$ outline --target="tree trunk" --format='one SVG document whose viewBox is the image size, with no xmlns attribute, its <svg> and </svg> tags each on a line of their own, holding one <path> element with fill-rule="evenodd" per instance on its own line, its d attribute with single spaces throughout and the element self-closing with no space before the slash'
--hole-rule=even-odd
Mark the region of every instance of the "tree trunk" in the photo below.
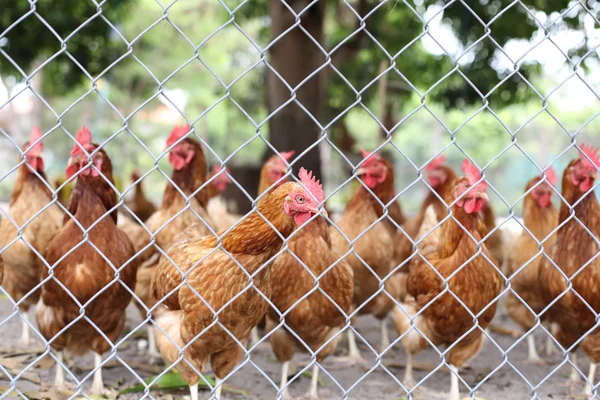
<svg viewBox="0 0 600 400">
<path fill-rule="evenodd" d="M 325 56 L 307 35 L 298 28 L 294 28 L 278 40 L 270 50 L 269 62 L 292 89 L 325 63 Z M 320 136 L 321 130 L 308 114 L 293 101 L 281 109 L 270 119 L 270 143 L 279 151 L 295 150 L 298 155 L 315 143 Z M 297 99 L 313 117 L 321 123 L 322 110 L 324 103 L 324 86 L 320 82 L 324 74 L 320 72 L 306 82 L 296 92 Z M 325 7 L 325 1 L 319 1 L 301 15 L 301 24 L 317 42 L 323 44 L 323 31 Z M 270 9 L 272 25 L 272 37 L 275 38 L 295 23 L 295 17 L 286 7 L 281 0 L 270 0 Z M 290 91 L 273 72 L 267 71 L 268 108 L 271 113 L 290 99 L 292 95 Z M 298 163 L 294 169 L 296 173 L 301 166 L 313 171 L 318 178 L 323 179 L 319 148 L 315 145 Z M 287 0 L 288 5 L 298 13 L 311 3 L 305 0 Z M 272 154 L 269 149 L 264 156 L 265 159 Z"/>
</svg>

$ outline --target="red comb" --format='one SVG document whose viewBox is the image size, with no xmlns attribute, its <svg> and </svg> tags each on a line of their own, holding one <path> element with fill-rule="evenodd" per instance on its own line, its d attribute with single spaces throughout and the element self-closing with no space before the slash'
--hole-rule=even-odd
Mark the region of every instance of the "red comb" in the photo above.
<svg viewBox="0 0 600 400">
<path fill-rule="evenodd" d="M 481 173 L 478 168 L 467 159 L 462 161 L 461 167 L 470 184 L 473 185 L 477 183 L 481 178 Z M 479 184 L 487 186 L 484 180 Z"/>
<path fill-rule="evenodd" d="M 440 156 L 435 157 L 431 162 L 426 165 L 425 170 L 429 172 L 430 172 L 443 165 L 447 158 L 443 155 L 438 155 Z"/>
<path fill-rule="evenodd" d="M 292 151 L 284 152 L 280 152 L 280 155 L 284 160 L 289 161 L 294 154 L 295 154 L 295 150 L 290 150 Z"/>
<path fill-rule="evenodd" d="M 32 130 L 30 137 L 29 143 L 32 144 L 42 138 L 42 133 L 39 127 L 35 126 Z M 40 141 L 32 147 L 32 150 L 39 151 L 43 151 L 43 145 L 41 141 Z"/>
<path fill-rule="evenodd" d="M 587 166 L 591 168 L 600 167 L 600 158 L 598 154 L 598 149 L 583 143 L 580 147 L 581 159 Z M 590 158 L 591 162 L 587 159 Z"/>
<path fill-rule="evenodd" d="M 191 125 L 188 124 L 181 126 L 175 126 L 172 130 L 167 140 L 167 146 L 171 146 L 173 144 L 190 131 L 190 126 Z"/>
<path fill-rule="evenodd" d="M 299 175 L 300 181 L 306 189 L 308 189 L 318 202 L 321 203 L 324 201 L 324 194 L 321 183 L 312 175 L 312 172 L 308 172 L 305 168 L 300 168 Z"/>
<path fill-rule="evenodd" d="M 545 173 L 547 182 L 553 186 L 556 186 L 557 180 L 557 176 L 555 170 L 551 167 L 547 169 Z"/>
<path fill-rule="evenodd" d="M 82 128 L 78 130 L 76 137 L 76 141 L 82 146 L 80 146 L 76 143 L 74 146 L 73 150 L 71 151 L 71 155 L 74 155 L 82 152 L 81 147 L 85 147 L 87 145 L 91 144 L 92 140 L 92 136 L 90 130 L 85 126 L 82 127 Z"/>
<path fill-rule="evenodd" d="M 365 161 L 363 164 L 367 163 L 376 159 L 380 158 L 378 155 L 372 152 L 369 152 L 363 149 L 360 149 L 362 156 Z"/>
</svg>

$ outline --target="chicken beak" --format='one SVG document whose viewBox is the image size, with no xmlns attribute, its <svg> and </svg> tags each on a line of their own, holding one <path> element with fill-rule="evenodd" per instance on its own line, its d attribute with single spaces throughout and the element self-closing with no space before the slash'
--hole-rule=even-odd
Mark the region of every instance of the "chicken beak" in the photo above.
<svg viewBox="0 0 600 400">
<path fill-rule="evenodd" d="M 363 167 L 356 169 L 356 175 L 358 176 L 365 175 L 367 173 L 367 169 Z"/>
<path fill-rule="evenodd" d="M 595 171 L 591 174 L 591 178 L 595 180 L 596 180 L 600 179 L 600 173 L 597 171 Z"/>
<path fill-rule="evenodd" d="M 489 202 L 489 198 L 487 194 L 484 192 L 477 192 L 475 195 L 475 197 L 482 199 L 486 202 Z"/>
</svg>

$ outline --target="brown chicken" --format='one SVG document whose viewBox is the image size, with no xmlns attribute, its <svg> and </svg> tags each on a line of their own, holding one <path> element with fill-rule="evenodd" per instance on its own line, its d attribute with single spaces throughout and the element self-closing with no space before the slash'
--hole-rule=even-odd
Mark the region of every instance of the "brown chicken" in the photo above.
<svg viewBox="0 0 600 400">
<path fill-rule="evenodd" d="M 346 261 L 337 262 L 339 258 L 331 249 L 331 244 L 326 221 L 323 217 L 317 217 L 293 235 L 288 242 L 289 250 L 281 254 L 272 265 L 271 274 L 271 300 L 278 310 L 271 308 L 267 315 L 267 331 L 276 330 L 270 335 L 271 346 L 279 362 L 283 363 L 280 389 L 287 397 L 287 380 L 290 361 L 296 351 L 307 351 L 306 345 L 316 356 L 317 362 L 321 362 L 334 351 L 341 334 L 336 335 L 351 309 L 353 294 L 353 273 Z M 324 197 L 320 183 L 301 169 L 299 175 L 300 179 L 311 193 L 315 194 L 317 203 L 323 203 Z M 318 399 L 317 388 L 319 368 L 315 363 L 307 398 Z M 313 292 L 303 299 L 304 296 L 314 290 L 316 283 L 314 276 L 319 279 L 319 290 Z M 285 327 L 279 327 L 281 313 L 285 313 Z M 302 265 L 290 252 L 301 260 Z M 332 299 L 327 298 L 320 290 Z M 302 341 L 298 341 L 296 334 Z"/>
<path fill-rule="evenodd" d="M 155 245 L 148 247 L 142 256 L 142 263 L 138 269 L 135 295 L 144 303 L 135 302 L 143 318 L 147 318 L 148 311 L 157 303 L 150 293 L 150 285 L 161 254 L 154 246 L 159 246 L 163 251 L 167 251 L 174 242 L 175 237 L 192 225 L 199 236 L 211 234 L 209 227 L 215 226 L 213 221 L 208 215 L 205 208 L 207 204 L 207 190 L 201 190 L 196 194 L 199 188 L 206 183 L 207 167 L 202 147 L 197 141 L 189 137 L 179 141 L 183 137 L 190 131 L 190 126 L 186 125 L 181 127 L 175 127 L 168 138 L 166 144 L 169 149 L 169 162 L 173 168 L 171 179 L 174 185 L 168 183 L 164 191 L 162 204 L 156 211 L 145 223 L 146 227 L 155 234 Z M 148 329 L 148 351 L 151 356 L 158 356 L 153 328 L 149 324 Z M 150 243 L 150 237 L 145 231 L 134 243 L 136 251 L 143 251 Z M 190 205 L 186 206 L 186 197 L 190 198 Z M 201 222 L 196 214 L 203 218 L 205 223 Z M 181 195 L 180 191 L 184 193 L 185 197 Z"/>
<path fill-rule="evenodd" d="M 264 165 L 261 171 L 258 192 L 258 197 L 269 189 L 273 189 L 278 185 L 283 183 L 288 179 L 282 179 L 288 172 L 289 167 L 288 166 L 289 161 L 296 151 L 292 150 L 287 152 L 281 152 L 270 157 Z"/>
<path fill-rule="evenodd" d="M 558 223 L 558 212 L 551 202 L 553 191 L 552 186 L 556 186 L 557 179 L 555 171 L 551 168 L 546 171 L 546 181 L 539 175 L 528 182 L 525 190 L 527 194 L 524 199 L 523 214 L 524 224 L 529 232 L 524 230 L 518 239 L 515 247 L 510 253 L 503 268 L 504 275 L 510 279 L 511 286 L 518 297 L 510 291 L 506 298 L 505 305 L 508 315 L 527 333 L 536 325 L 536 319 L 530 309 L 538 316 L 547 305 L 543 299 L 539 282 L 540 272 L 540 265 L 544 256 L 539 254 L 539 243 L 543 242 L 544 249 L 550 249 L 557 235 L 552 234 Z M 536 350 L 533 331 L 527 336 L 528 350 L 528 362 L 535 363 L 542 362 Z"/>
<path fill-rule="evenodd" d="M 257 291 L 270 298 L 272 282 L 270 260 L 281 248 L 283 242 L 298 226 L 303 224 L 319 211 L 318 203 L 313 200 L 319 197 L 318 193 L 309 193 L 297 183 L 289 182 L 281 185 L 264 197 L 257 207 L 258 211 L 250 214 L 221 239 L 221 244 L 211 235 L 198 239 L 194 238 L 179 241 L 168 250 L 169 257 L 178 265 L 177 269 L 166 257 L 162 257 L 152 283 L 152 293 L 169 309 L 157 316 L 157 344 L 167 365 L 171 365 L 179 359 L 179 350 L 187 345 L 184 355 L 185 360 L 173 366 L 179 371 L 190 386 L 192 400 L 197 400 L 197 384 L 199 377 L 189 363 L 202 374 L 209 359 L 217 379 L 216 396 L 220 396 L 221 382 L 233 369 L 244 356 L 246 343 L 251 330 L 264 317 L 269 305 Z M 213 309 L 217 311 L 219 324 L 215 324 Z M 301 181 L 306 188 L 314 187 L 313 183 Z M 182 275 L 181 271 L 186 274 L 186 283 L 182 285 Z"/>
<path fill-rule="evenodd" d="M 137 182 L 140 178 L 139 174 L 135 170 L 131 175 L 131 181 L 135 186 L 134 191 L 134 195 L 132 199 L 125 202 L 130 211 L 134 213 L 138 217 L 140 221 L 144 222 L 153 215 L 156 210 L 155 205 L 150 201 L 148 199 L 143 188 L 143 181 Z"/>
<path fill-rule="evenodd" d="M 485 236 L 489 235 L 485 241 L 487 247 L 494 262 L 500 266 L 504 264 L 506 255 L 503 242 L 503 238 L 501 228 L 497 227 L 495 214 L 488 200 L 483 207 L 481 212 L 483 220 L 482 233 Z"/>
<path fill-rule="evenodd" d="M 426 196 L 417 215 L 407 220 L 402 227 L 405 233 L 398 231 L 395 236 L 395 265 L 399 265 L 407 259 L 413 254 L 413 242 L 420 238 L 418 234 L 424 219 L 426 211 L 431 204 L 434 208 L 438 222 L 448 215 L 447 206 L 440 199 L 444 199 L 447 193 L 451 192 L 453 183 L 457 176 L 452 168 L 444 164 L 446 160 L 445 156 L 441 155 L 432 160 L 425 168 L 425 173 L 428 183 L 434 191 L 428 191 Z M 403 273 L 408 273 L 408 268 L 402 267 Z"/>
<path fill-rule="evenodd" d="M 0 223 L 0 249 L 9 246 L 2 253 L 5 264 L 4 276 L 2 285 L 14 301 L 18 303 L 23 324 L 21 343 L 27 345 L 30 341 L 30 335 L 28 317 L 27 313 L 31 305 L 35 304 L 39 297 L 39 290 L 33 291 L 40 282 L 41 267 L 43 263 L 36 253 L 43 256 L 47 245 L 59 229 L 64 214 L 56 204 L 48 205 L 52 200 L 52 192 L 45 180 L 43 152 L 43 146 L 41 141 L 42 133 L 36 126 L 31 133 L 30 140 L 21 148 L 26 152 L 26 163 L 21 165 L 18 170 L 18 175 L 11 196 L 8 212 L 8 217 L 4 217 Z M 18 237 L 18 231 L 22 227 L 21 238 Z"/>
<path fill-rule="evenodd" d="M 600 234 L 600 206 L 593 190 L 594 182 L 598 177 L 598 168 L 600 164 L 600 157 L 598 150 L 582 144 L 580 157 L 571 161 L 563 173 L 562 184 L 562 196 L 566 202 L 562 202 L 559 214 L 559 228 L 554 244 L 546 254 L 557 266 L 544 257 L 541 263 L 540 284 L 545 303 L 549 304 L 556 300 L 548 311 L 548 318 L 559 326 L 554 336 L 565 350 L 572 351 L 576 349 L 575 342 L 585 336 L 581 344 L 584 351 L 590 359 L 590 368 L 585 390 L 586 397 L 591 397 L 597 363 L 600 362 L 600 332 L 597 328 L 596 316 L 600 309 L 600 293 L 598 289 L 600 282 L 600 261 L 596 257 L 599 250 L 597 239 Z"/>
<path fill-rule="evenodd" d="M 501 291 L 502 283 L 501 274 L 480 254 L 473 258 L 477 251 L 477 244 L 464 232 L 465 228 L 479 243 L 482 239 L 478 226 L 480 219 L 480 211 L 487 199 L 485 182 L 477 183 L 481 177 L 479 170 L 466 159 L 461 166 L 467 176 L 454 181 L 452 192 L 444 199 L 447 204 L 455 203 L 452 208 L 452 213 L 460 225 L 452 219 L 447 220 L 432 234 L 424 238 L 423 252 L 420 257 L 414 259 L 408 281 L 408 290 L 415 300 L 394 309 L 393 318 L 398 335 L 405 335 L 402 339 L 408 358 L 404 382 L 408 387 L 412 386 L 412 354 L 429 347 L 429 343 L 420 333 L 435 345 L 453 345 L 445 357 L 451 368 L 451 386 L 448 399 L 459 400 L 458 369 L 478 353 L 483 343 L 482 333 L 494 316 L 498 304 L 494 301 Z M 477 316 L 479 326 L 463 337 L 474 326 L 472 314 Z M 444 279 L 447 283 L 454 296 L 448 293 L 440 295 L 444 290 Z M 488 249 L 482 244 L 481 251 L 489 257 Z M 413 324 L 418 328 L 421 333 L 414 329 Z"/>
<path fill-rule="evenodd" d="M 228 229 L 240 220 L 241 216 L 233 214 L 228 211 L 225 199 L 221 194 L 226 188 L 231 181 L 228 175 L 230 172 L 228 168 L 224 170 L 216 164 L 207 178 L 210 181 L 207 187 L 208 195 L 207 213 L 210 215 L 215 224 L 215 230 L 218 232 L 224 231 Z M 211 181 L 210 179 L 214 177 Z"/>
<path fill-rule="evenodd" d="M 95 353 L 95 370 L 91 391 L 95 394 L 104 394 L 102 376 L 102 354 L 111 349 L 125 328 L 125 310 L 131 299 L 131 292 L 134 288 L 138 263 L 132 243 L 126 235 L 116 227 L 117 211 L 108 212 L 117 205 L 117 197 L 107 180 L 114 185 L 111 162 L 105 151 L 93 143 L 90 131 L 85 127 L 78 131 L 75 146 L 71 153 L 67 169 L 67 180 L 77 174 L 77 181 L 71 196 L 69 210 L 77 222 L 65 215 L 63 225 L 47 247 L 46 260 L 53 270 L 44 270 L 42 276 L 46 281 L 42 287 L 36 313 L 37 324 L 41 333 L 55 351 L 59 360 L 63 360 L 63 350 L 75 355 L 82 355 L 91 350 Z M 64 373 L 61 365 L 57 364 L 56 385 L 59 390 L 65 386 Z M 84 243 L 82 228 L 87 230 L 87 239 Z M 92 165 L 88 165 L 88 154 L 92 155 Z"/>
<path fill-rule="evenodd" d="M 394 177 L 391 163 L 379 156 L 362 150 L 364 159 L 361 166 L 356 172 L 368 189 L 361 185 L 356 191 L 346 207 L 342 216 L 335 226 L 330 227 L 333 251 L 337 254 L 345 254 L 352 249 L 363 261 L 352 252 L 345 258 L 354 272 L 354 295 L 353 302 L 358 314 L 371 314 L 380 320 L 382 350 L 388 347 L 386 318 L 394 303 L 390 297 L 398 299 L 400 286 L 395 276 L 388 277 L 393 266 L 394 257 L 393 235 L 386 220 L 377 222 L 384 212 L 380 202 L 387 204 L 394 195 Z M 349 328 L 348 333 L 350 363 L 364 362 L 358 350 L 353 330 Z M 380 290 L 380 281 L 385 278 L 384 289 L 388 294 L 380 292 L 374 299 L 367 301 Z M 343 236 L 340 231 L 352 242 L 352 246 Z"/>
</svg>

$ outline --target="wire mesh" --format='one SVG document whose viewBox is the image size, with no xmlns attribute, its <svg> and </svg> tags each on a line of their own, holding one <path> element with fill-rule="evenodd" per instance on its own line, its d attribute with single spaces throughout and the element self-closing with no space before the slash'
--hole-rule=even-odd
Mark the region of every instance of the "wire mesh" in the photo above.
<svg viewBox="0 0 600 400">
<path fill-rule="evenodd" d="M 266 381 L 278 398 L 284 398 L 303 373 L 311 371 L 315 380 L 318 371 L 333 383 L 329 394 L 336 398 L 354 398 L 358 388 L 371 380 L 393 382 L 394 393 L 414 399 L 443 368 L 449 370 L 453 384 L 474 399 L 477 392 L 492 386 L 495 376 L 508 369 L 522 380 L 528 391 L 522 398 L 544 399 L 543 388 L 551 380 L 562 380 L 558 372 L 565 365 L 573 368 L 575 376 L 582 377 L 587 397 L 596 397 L 595 360 L 590 361 L 590 376 L 576 364 L 573 353 L 580 346 L 587 352 L 593 344 L 597 322 L 579 331 L 571 341 L 554 337 L 555 331 L 543 323 L 550 309 L 565 298 L 582 305 L 597 319 L 595 304 L 589 304 L 589 298 L 573 289 L 575 279 L 587 269 L 594 269 L 599 244 L 594 220 L 578 211 L 593 196 L 594 185 L 587 188 L 587 193 L 572 204 L 549 180 L 550 167 L 572 148 L 596 170 L 598 164 L 594 154 L 585 151 L 576 138 L 594 120 L 595 115 L 582 127 L 573 132 L 560 121 L 560 114 L 550 109 L 548 98 L 574 76 L 598 96 L 581 72 L 581 64 L 598 46 L 595 46 L 577 61 L 564 52 L 551 36 L 550 28 L 576 9 L 583 10 L 597 27 L 600 23 L 594 10 L 583 1 L 574 1 L 543 23 L 535 11 L 521 0 L 512 1 L 486 23 L 465 0 L 446 1 L 434 15 L 424 15 L 410 1 L 403 0 L 397 4 L 407 7 L 423 27 L 422 32 L 399 51 L 392 55 L 367 28 L 368 19 L 389 2 L 383 0 L 362 16 L 348 0 L 344 4 L 357 20 L 357 27 L 329 51 L 302 24 L 304 16 L 319 5 L 315 0 L 300 7 L 281 1 L 295 22 L 263 47 L 242 28 L 235 16 L 249 1 L 243 1 L 233 8 L 218 0 L 230 18 L 197 45 L 168 15 L 177 0 L 167 6 L 156 0 L 163 14 L 134 38 L 127 40 L 118 27 L 102 12 L 109 3 L 93 1 L 96 11 L 67 37 L 61 37 L 37 10 L 37 1 L 29 1 L 30 9 L 0 34 L 0 44 L 15 26 L 27 23 L 32 17 L 40 21 L 58 41 L 61 48 L 28 73 L 0 45 L 0 55 L 22 75 L 19 77 L 24 83 L 20 90 L 11 93 L 0 109 L 9 107 L 21 93 L 30 92 L 52 114 L 56 124 L 23 149 L 11 133 L 0 128 L 22 161 L 0 177 L 1 181 L 23 168 L 40 180 L 51 193 L 50 200 L 36 209 L 33 207 L 23 216 L 13 214 L 15 204 L 1 209 L 5 236 L 7 231 L 15 231 L 14 237 L 5 238 L 0 253 L 6 256 L 13 246 L 21 246 L 21 252 L 31 252 L 44 272 L 42 279 L 19 298 L 12 298 L 5 285 L 2 287 L 12 310 L 0 321 L 0 329 L 12 320 L 21 320 L 34 333 L 34 340 L 44 344 L 21 369 L 12 368 L 5 357 L 0 370 L 8 384 L 0 398 L 29 397 L 22 383 L 28 379 L 28 374 L 49 356 L 57 365 L 57 375 L 66 373 L 74 386 L 67 398 L 93 398 L 87 385 L 93 380 L 95 383 L 102 369 L 115 364 L 127 370 L 141 388 L 139 398 L 159 398 L 155 390 L 172 368 L 190 369 L 209 390 L 212 399 L 244 368 L 251 367 Z M 444 208 L 448 215 L 428 226 L 417 237 L 389 213 L 393 205 L 414 187 L 422 183 L 437 201 L 447 201 L 427 179 L 427 166 L 450 148 L 458 150 L 468 160 L 475 162 L 456 134 L 481 113 L 490 113 L 510 136 L 510 142 L 487 163 L 475 167 L 482 173 L 469 183 L 473 189 L 485 183 L 508 210 L 508 217 L 483 235 L 471 226 L 463 226 L 464 220 L 455 211 L 464 206 L 466 193 L 452 199 Z M 313 198 L 320 210 L 307 221 L 302 221 L 300 229 L 284 235 L 259 207 L 284 180 L 298 182 L 312 196 L 308 186 L 291 171 L 303 166 L 303 157 L 315 148 L 337 155 L 352 173 L 337 187 L 330 187 L 324 199 Z M 407 160 L 415 179 L 388 199 L 381 199 L 374 187 L 358 177 L 369 162 L 369 155 L 358 163 L 333 141 L 330 132 L 352 109 L 361 108 L 385 134 L 371 154 L 378 154 L 391 147 L 397 156 Z M 573 71 L 544 97 L 521 71 L 522 59 L 512 59 L 493 36 L 493 24 L 511 7 L 520 7 L 544 32 L 538 43 L 524 53 L 532 52 L 543 41 L 553 42 Z M 162 80 L 135 54 L 134 47 L 147 32 L 165 21 L 190 45 L 193 55 Z M 207 41 L 228 27 L 234 27 L 261 56 L 228 85 L 200 54 Z M 100 88 L 100 83 L 122 59 L 132 58 L 152 79 L 157 87 L 152 96 L 127 114 L 120 111 Z M 269 189 L 255 197 L 226 168 L 247 145 L 257 139 L 275 154 L 286 170 Z M 157 156 L 130 127 L 131 121 L 147 104 L 158 98 L 169 104 L 190 125 Z M 219 82 L 225 94 L 216 99 L 196 117 L 187 116 L 166 88 L 172 78 L 196 60 Z M 152 158 L 153 165 L 131 185 L 120 191 L 95 160 L 110 142 L 127 133 Z M 121 127 L 93 149 L 76 140 L 75 132 L 69 131 L 63 122 L 64 116 L 90 95 L 98 95 L 119 118 Z M 294 29 L 300 30 L 322 54 L 324 62 L 296 85 L 289 84 L 273 67 L 268 51 Z M 71 52 L 70 39 L 94 21 L 103 21 L 128 50 L 93 77 Z M 76 149 L 84 154 L 78 171 L 58 188 L 53 187 L 27 157 L 37 144 L 49 138 L 56 130 L 71 139 Z M 198 133 L 198 128 L 211 110 L 227 100 L 241 112 L 256 131 L 238 148 L 223 157 L 211 148 L 211 142 Z M 87 78 L 88 90 L 61 112 L 54 109 L 34 84 L 34 78 L 55 59 L 65 55 Z M 258 66 L 273 74 L 289 90 L 289 98 L 262 119 L 255 119 L 232 94 L 232 87 Z M 286 157 L 268 141 L 267 126 L 275 115 L 290 104 L 300 108 L 313 121 L 321 135 L 293 159 Z M 309 80 L 326 69 L 342 80 L 356 97 L 342 112 L 325 124 L 301 102 L 297 94 Z M 98 175 L 117 196 L 115 202 L 94 222 L 83 224 L 75 217 L 76 212 L 59 201 L 59 191 L 85 174 Z M 390 128 L 363 101 L 363 95 L 389 73 L 396 74 L 418 96 L 420 103 L 407 115 Z M 423 37 L 437 43 L 454 67 L 425 91 L 418 89 L 397 66 L 397 59 Z M 386 66 L 362 88 L 356 88 L 331 61 L 344 45 L 358 35 L 364 35 L 385 55 Z M 453 130 L 436 114 L 427 97 L 450 76 L 458 74 L 481 99 L 481 107 Z M 200 143 L 205 153 L 216 159 L 216 164 L 223 168 L 215 175 L 189 190 L 182 188 L 174 180 L 170 171 L 158 165 L 190 138 Z M 261 261 L 253 271 L 248 270 L 247 261 L 241 261 L 223 245 L 228 235 L 255 215 L 284 243 Z M 179 209 L 166 212 L 158 225 L 142 221 L 124 200 L 151 173 L 158 173 L 181 199 Z M 364 231 L 351 235 L 339 226 L 340 221 L 322 209 L 337 193 L 354 180 L 360 183 L 359 189 L 372 196 L 382 214 L 364 222 Z M 119 266 L 91 239 L 94 230 L 110 219 L 113 212 L 130 219 L 141 227 L 138 235 L 148 235 L 148 242 L 136 249 L 133 256 Z M 220 232 L 211 217 L 196 199 L 223 175 L 252 203 L 252 209 L 232 226 Z M 515 148 L 536 167 L 541 178 L 514 201 L 508 200 L 488 181 L 486 173 L 505 154 Z M 79 298 L 57 275 L 60 264 L 82 251 L 93 252 L 110 268 L 107 284 L 89 298 Z M 424 109 L 442 127 L 449 139 L 439 150 L 425 156 L 426 163 L 412 161 L 410 153 L 392 140 L 413 115 Z M 67 331 L 85 322 L 110 345 L 102 358 L 80 378 L 56 347 Z M 534 92 L 543 107 L 515 130 L 503 122 L 499 112 L 490 106 L 490 98 L 503 83 L 516 76 Z M 63 290 L 76 305 L 79 315 L 63 323 L 53 335 L 39 330 L 38 325 L 27 317 L 26 305 L 44 287 L 50 283 Z M 540 114 L 548 114 L 568 136 L 571 143 L 544 167 L 520 144 L 518 134 Z M 289 325 L 288 316 L 317 294 L 328 300 L 344 320 L 315 345 L 308 342 Z M 188 291 L 196 299 L 195 307 L 208 309 L 214 317 L 182 342 L 157 323 L 168 297 Z M 512 62 L 513 69 L 486 94 L 461 69 L 461 61 L 485 39 L 495 44 L 496 49 Z M 430 23 L 450 7 L 459 5 L 485 32 L 458 55 L 445 50 L 442 42 L 431 33 Z M 44 214 L 58 210 L 82 232 L 82 240 L 58 255 L 54 263 L 49 263 L 30 229 Z M 345 259 L 354 258 L 375 286 L 359 304 L 346 311 L 336 302 L 333 295 L 322 287 L 325 276 L 344 266 Z M 128 299 L 142 308 L 143 319 L 133 322 L 128 318 L 126 331 L 122 325 L 115 341 L 93 321 L 89 309 L 116 284 Z M 121 276 L 149 251 L 153 256 L 144 260 L 151 265 L 171 266 L 179 279 L 162 297 L 149 306 Z M 284 363 L 284 382 L 278 384 L 277 377 L 265 371 L 255 355 L 264 350 L 261 345 L 274 340 L 276 330 L 283 330 L 296 341 L 295 345 L 310 356 L 307 363 L 287 382 L 288 362 Z M 337 237 L 337 260 L 319 272 L 289 248 L 307 228 L 322 218 L 331 226 L 329 235 Z M 514 281 L 528 266 L 543 258 L 546 268 L 555 268 L 563 280 L 559 295 L 535 312 L 522 292 L 514 289 Z M 270 286 L 263 283 L 270 270 L 284 254 L 305 269 L 305 278 L 314 282 L 311 289 L 299 295 L 283 311 L 273 301 Z M 171 224 L 201 222 L 201 232 L 216 238 L 214 247 L 200 252 L 190 265 L 180 266 L 174 252 L 159 245 L 160 235 L 168 231 Z M 231 321 L 226 324 L 218 317 L 249 297 L 275 311 L 274 325 L 258 342 L 248 343 L 249 328 L 245 337 L 233 332 Z M 160 370 L 149 378 L 139 365 L 132 365 L 125 349 L 147 325 L 165 337 L 176 354 L 173 360 L 160 365 Z M 518 205 L 540 188 L 550 187 L 551 194 L 559 196 L 562 209 L 560 222 L 541 238 L 515 212 Z M 318 357 L 347 333 L 374 359 L 351 384 L 340 382 L 334 368 Z M 548 253 L 553 236 L 576 221 L 580 234 L 590 235 L 593 256 L 571 274 L 564 271 Z M 529 259 L 505 275 L 503 259 L 497 264 L 486 250 L 493 236 L 505 230 L 510 220 L 536 243 Z M 221 379 L 213 380 L 203 366 L 189 359 L 196 340 L 215 333 L 215 329 L 240 353 L 232 357 L 235 362 Z M 472 261 L 487 266 L 487 276 L 498 276 L 498 289 L 489 302 L 475 312 L 452 290 L 452 280 L 467 273 Z M 529 331 L 521 333 L 512 341 L 499 343 L 498 337 L 487 329 L 489 321 L 481 323 L 510 294 L 535 320 Z M 510 355 L 522 350 L 536 330 L 551 338 L 563 358 L 547 374 L 533 378 Z M 368 304 L 378 301 L 392 301 L 390 313 L 409 324 L 391 341 L 372 342 L 353 322 L 363 313 L 369 313 Z M 372 237 L 384 224 L 391 223 L 395 237 L 389 234 L 388 251 L 399 244 L 399 240 L 410 241 L 412 254 L 383 272 L 371 265 L 360 243 Z M 199 293 L 206 289 L 193 280 L 204 269 L 211 265 L 225 265 L 248 281 L 216 307 Z M 446 242 L 438 236 L 445 228 L 457 224 L 474 251 L 448 273 L 441 271 L 430 252 L 423 249 L 437 239 L 436 247 Z M 460 368 L 449 361 L 462 342 L 474 337 L 500 353 L 500 362 L 480 369 L 477 379 L 467 379 Z M 429 267 L 432 279 L 439 279 L 438 290 L 425 299 L 406 300 L 388 291 L 390 283 L 400 272 L 410 278 L 409 268 L 420 263 Z M 466 312 L 472 326 L 455 333 L 456 339 L 442 347 L 448 341 L 427 333 L 433 328 L 425 322 L 433 316 L 427 312 L 435 307 L 436 302 L 451 301 Z M 394 352 L 407 350 L 402 345 L 415 340 L 428 349 L 437 359 L 417 382 L 409 382 L 409 373 L 403 379 L 385 357 L 399 357 Z M 504 256 L 509 259 L 516 250 L 503 247 Z M 184 243 L 192 247 L 199 237 L 193 237 Z M 481 289 L 473 282 L 472 293 Z M 485 392 L 495 398 L 493 388 Z M 387 318 L 381 319 L 385 331 Z M 381 235 L 381 246 L 387 246 Z M 451 316 L 454 310 L 444 310 Z M 119 160 L 113 159 L 115 169 Z"/>
</svg>

